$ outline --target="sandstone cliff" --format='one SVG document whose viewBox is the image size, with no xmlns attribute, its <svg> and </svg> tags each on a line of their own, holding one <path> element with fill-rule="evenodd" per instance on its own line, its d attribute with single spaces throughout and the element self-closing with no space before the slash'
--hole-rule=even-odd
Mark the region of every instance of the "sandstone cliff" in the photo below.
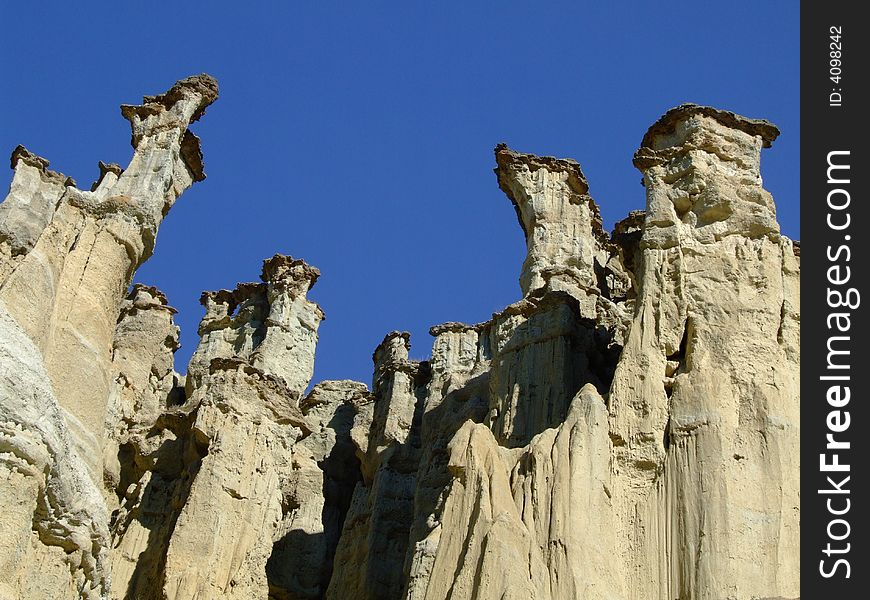
<svg viewBox="0 0 870 600">
<path fill-rule="evenodd" d="M 760 155 L 779 135 L 773 124 L 687 103 L 668 112 L 648 130 L 634 158 L 647 191 L 647 210 L 633 212 L 608 234 L 579 163 L 495 147 L 496 179 L 516 211 L 529 250 L 519 278 L 522 297 L 479 324 L 448 323 L 434 327 L 431 360 L 409 360 L 410 335 L 391 331 L 373 353 L 373 382 L 324 381 L 309 389 L 322 310 L 306 297 L 320 272 L 303 261 L 278 254 L 264 262 L 261 281 L 202 294 L 201 342 L 182 376 L 172 359 L 179 342 L 172 309 L 159 289 L 130 282 L 153 250 L 159 224 L 183 190 L 205 177 L 198 139 L 187 129 L 217 97 L 217 82 L 200 74 L 121 112 L 132 123 L 134 156 L 128 168 L 100 163 L 100 180 L 86 192 L 21 146 L 12 153 L 13 180 L 0 217 L 0 598 L 482 600 L 491 599 L 694 600 L 796 598 L 799 594 L 799 254 L 795 243 L 780 234 L 772 196 L 761 186 Z"/>
</svg>

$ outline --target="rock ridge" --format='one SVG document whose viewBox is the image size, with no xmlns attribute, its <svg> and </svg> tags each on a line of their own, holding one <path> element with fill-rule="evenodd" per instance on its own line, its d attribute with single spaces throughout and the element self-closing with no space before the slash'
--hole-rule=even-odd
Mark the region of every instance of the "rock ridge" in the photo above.
<svg viewBox="0 0 870 600">
<path fill-rule="evenodd" d="M 482 323 L 433 325 L 431 358 L 412 361 L 410 333 L 392 330 L 373 350 L 371 384 L 347 380 L 311 382 L 323 309 L 307 297 L 321 271 L 301 259 L 279 253 L 263 261 L 260 280 L 201 294 L 200 340 L 183 376 L 175 368 L 179 332 L 169 300 L 157 287 L 133 281 L 136 270 L 152 253 L 160 223 L 185 188 L 205 178 L 200 142 L 188 129 L 218 97 L 217 81 L 205 74 L 182 79 L 165 92 L 120 109 L 131 124 L 134 156 L 127 168 L 99 162 L 99 180 L 87 192 L 20 145 L 12 154 L 13 182 L 0 211 L 0 473 L 7 484 L 0 489 L 0 598 L 191 600 L 205 598 L 467 600 L 692 600 L 799 597 L 799 477 L 800 243 L 781 235 L 773 199 L 760 180 L 760 155 L 780 134 L 772 123 L 689 103 L 667 111 L 647 132 L 634 158 L 646 191 L 646 207 L 631 212 L 607 233 L 579 162 L 495 147 L 496 177 L 517 215 L 528 249 L 519 277 L 520 295 Z"/>
</svg>

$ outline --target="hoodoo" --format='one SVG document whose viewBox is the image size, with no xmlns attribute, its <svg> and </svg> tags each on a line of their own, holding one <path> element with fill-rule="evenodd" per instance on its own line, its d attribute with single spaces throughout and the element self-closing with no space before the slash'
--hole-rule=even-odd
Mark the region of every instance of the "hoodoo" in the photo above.
<svg viewBox="0 0 870 600">
<path fill-rule="evenodd" d="M 646 209 L 632 212 L 608 234 L 579 163 L 495 147 L 496 179 L 515 209 L 529 250 L 519 276 L 521 295 L 482 324 L 436 324 L 430 360 L 410 360 L 410 334 L 391 331 L 373 353 L 373 382 L 322 381 L 309 390 L 322 309 L 306 297 L 320 273 L 302 260 L 278 254 L 264 261 L 261 281 L 203 293 L 199 344 L 183 376 L 172 361 L 179 342 L 173 307 L 157 288 L 132 282 L 137 269 L 154 251 L 158 227 L 182 192 L 205 177 L 199 141 L 188 129 L 217 97 L 216 80 L 199 74 L 121 111 L 132 127 L 133 158 L 126 168 L 100 162 L 100 179 L 87 192 L 21 146 L 12 153 L 13 180 L 0 212 L 0 546 L 0 598 L 52 599 L 501 600 L 707 600 L 799 597 L 799 246 L 780 233 L 773 199 L 761 184 L 760 157 L 780 133 L 772 123 L 689 103 L 670 110 L 648 130 L 634 159 L 646 189 Z"/>
</svg>

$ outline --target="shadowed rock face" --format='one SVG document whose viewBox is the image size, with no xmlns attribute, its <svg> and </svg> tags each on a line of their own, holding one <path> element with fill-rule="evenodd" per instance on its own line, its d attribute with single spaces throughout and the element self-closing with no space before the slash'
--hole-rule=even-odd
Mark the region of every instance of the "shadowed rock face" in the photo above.
<svg viewBox="0 0 870 600">
<path fill-rule="evenodd" d="M 12 155 L 13 181 L 0 213 L 0 465 L 6 484 L 0 491 L 0 598 L 205 598 L 475 600 L 796 598 L 799 593 L 798 482 L 799 246 L 779 233 L 773 200 L 760 181 L 760 154 L 779 134 L 772 124 L 708 107 L 686 104 L 667 112 L 646 134 L 633 162 L 643 173 L 648 203 L 606 232 L 578 162 L 520 153 L 499 144 L 495 151 L 497 181 L 515 207 L 529 250 L 520 275 L 522 297 L 480 324 L 445 323 L 434 327 L 431 360 L 409 360 L 410 335 L 391 331 L 373 353 L 373 382 L 325 381 L 309 389 L 322 310 L 306 297 L 320 271 L 301 260 L 279 254 L 264 261 L 260 282 L 202 294 L 201 340 L 183 376 L 174 367 L 179 332 L 166 297 L 154 287 L 130 283 L 136 268 L 152 253 L 159 224 L 183 190 L 204 178 L 199 142 L 187 128 L 218 95 L 215 80 L 202 75 L 180 81 L 167 92 L 121 110 L 131 123 L 134 158 L 126 169 L 100 162 L 100 178 L 88 192 L 48 168 L 48 162 L 19 146 Z"/>
</svg>

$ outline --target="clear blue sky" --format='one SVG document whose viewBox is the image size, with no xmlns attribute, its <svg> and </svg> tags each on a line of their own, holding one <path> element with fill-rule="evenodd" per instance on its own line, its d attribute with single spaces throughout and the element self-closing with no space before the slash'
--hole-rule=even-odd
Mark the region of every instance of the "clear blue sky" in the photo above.
<svg viewBox="0 0 870 600">
<path fill-rule="evenodd" d="M 159 93 L 184 76 L 207 71 L 219 80 L 222 96 L 193 130 L 202 138 L 208 179 L 184 193 L 162 226 L 154 256 L 138 271 L 137 280 L 161 287 L 179 312 L 183 347 L 175 357 L 182 373 L 196 344 L 200 292 L 258 278 L 261 261 L 278 251 L 305 259 L 323 271 L 310 296 L 325 309 L 314 380 L 349 378 L 371 381 L 371 351 L 389 330 L 410 330 L 413 358 L 427 358 L 431 349 L 428 326 L 450 320 L 478 323 L 519 297 L 518 275 L 526 250 L 513 208 L 496 185 L 492 148 L 501 141 L 520 151 L 578 159 L 609 227 L 629 210 L 644 207 L 644 191 L 630 159 L 648 126 L 668 108 L 688 100 L 774 121 L 784 133 L 763 158 L 764 183 L 775 196 L 784 233 L 799 239 L 799 63 L 798 2 L 519 2 L 479 3 L 442 1 L 425 7 L 418 2 L 157 3 L 4 3 L 0 36 L 0 151 L 8 154 L 20 142 L 87 188 L 97 175 L 97 160 L 126 164 L 131 155 L 128 124 L 119 115 L 118 104 L 139 102 L 143 94 Z"/>
</svg>

